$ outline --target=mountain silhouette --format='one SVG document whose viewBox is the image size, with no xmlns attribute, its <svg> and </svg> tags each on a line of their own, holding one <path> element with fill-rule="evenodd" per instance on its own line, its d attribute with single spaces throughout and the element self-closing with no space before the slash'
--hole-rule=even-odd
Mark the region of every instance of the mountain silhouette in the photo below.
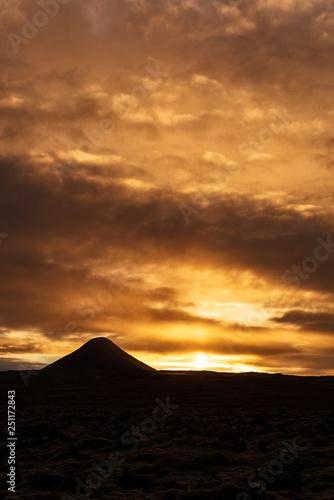
<svg viewBox="0 0 334 500">
<path fill-rule="evenodd" d="M 101 337 L 90 340 L 78 349 L 45 367 L 42 371 L 61 370 L 88 370 L 92 369 L 107 370 L 112 370 L 125 372 L 134 371 L 155 371 L 155 370 L 127 353 L 107 338 Z"/>
</svg>

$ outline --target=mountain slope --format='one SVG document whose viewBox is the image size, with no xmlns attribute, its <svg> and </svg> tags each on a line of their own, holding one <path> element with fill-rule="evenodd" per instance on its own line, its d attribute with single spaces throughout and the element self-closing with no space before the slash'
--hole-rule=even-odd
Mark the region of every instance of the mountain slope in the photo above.
<svg viewBox="0 0 334 500">
<path fill-rule="evenodd" d="M 86 370 L 93 369 L 123 371 L 155 371 L 154 369 L 128 354 L 107 338 L 102 337 L 92 339 L 75 351 L 70 354 L 63 357 L 44 368 L 43 371 L 60 370 Z"/>
</svg>

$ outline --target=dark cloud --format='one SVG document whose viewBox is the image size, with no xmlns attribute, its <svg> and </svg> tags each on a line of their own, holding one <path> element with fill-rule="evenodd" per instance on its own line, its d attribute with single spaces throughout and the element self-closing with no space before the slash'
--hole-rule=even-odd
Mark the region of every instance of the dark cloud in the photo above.
<svg viewBox="0 0 334 500">
<path fill-rule="evenodd" d="M 282 317 L 276 317 L 271 319 L 277 323 L 298 326 L 302 331 L 323 333 L 330 334 L 334 334 L 334 314 L 314 312 L 310 312 L 299 310 L 291 310 L 283 315 Z"/>
<path fill-rule="evenodd" d="M 43 351 L 43 347 L 37 344 L 29 343 L 27 344 L 22 345 L 8 344 L 4 344 L 0 345 L 0 353 L 32 353 L 30 352 L 42 353 Z"/>
<path fill-rule="evenodd" d="M 295 209 L 250 197 L 229 195 L 216 199 L 196 216 L 190 225 L 186 226 L 178 209 L 179 194 L 153 188 L 142 192 L 121 185 L 110 177 L 106 185 L 79 175 L 67 175 L 62 185 L 58 184 L 52 169 L 40 173 L 33 163 L 22 158 L 2 160 L 0 166 L 0 180 L 7 188 L 0 201 L 1 211 L 1 229 L 11 235 L 1 249 L 2 268 L 1 272 L 0 299 L 3 303 L 3 327 L 40 328 L 49 330 L 55 318 L 65 318 L 73 313 L 74 305 L 106 288 L 109 280 L 95 274 L 94 266 L 112 259 L 114 271 L 128 260 L 141 265 L 178 262 L 183 258 L 197 266 L 228 266 L 237 270 L 251 270 L 261 278 L 274 279 L 283 286 L 292 289 L 291 284 L 282 282 L 282 274 L 293 265 L 301 264 L 306 257 L 312 256 L 317 243 L 316 239 L 321 233 L 325 240 L 331 229 L 328 218 L 315 214 L 306 218 Z M 320 263 L 317 271 L 300 283 L 302 288 L 324 293 L 333 293 L 334 264 L 331 257 Z M 149 292 L 150 300 L 165 300 L 171 302 L 167 308 L 150 310 L 151 320 L 191 319 L 187 312 L 177 311 L 174 292 L 166 286 Z M 183 200 L 191 204 L 192 197 Z M 18 313 L 17 302 L 21 304 Z M 60 326 L 57 320 L 55 328 Z"/>
</svg>

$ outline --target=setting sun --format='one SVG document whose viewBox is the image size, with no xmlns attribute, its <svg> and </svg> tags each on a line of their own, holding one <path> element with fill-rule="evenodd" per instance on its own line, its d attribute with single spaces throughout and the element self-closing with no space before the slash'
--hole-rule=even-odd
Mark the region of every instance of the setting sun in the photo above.
<svg viewBox="0 0 334 500">
<path fill-rule="evenodd" d="M 195 359 L 194 366 L 198 369 L 203 369 L 207 367 L 208 365 L 207 361 L 207 356 L 204 354 L 198 354 Z"/>
</svg>

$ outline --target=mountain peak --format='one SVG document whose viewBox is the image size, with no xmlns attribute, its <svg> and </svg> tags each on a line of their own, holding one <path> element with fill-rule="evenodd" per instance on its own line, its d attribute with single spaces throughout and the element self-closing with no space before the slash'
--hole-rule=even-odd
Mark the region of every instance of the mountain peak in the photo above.
<svg viewBox="0 0 334 500">
<path fill-rule="evenodd" d="M 111 340 L 105 337 L 95 337 L 86 342 L 84 345 L 105 345 L 110 345 L 110 343 L 114 345 L 115 345 Z"/>
<path fill-rule="evenodd" d="M 73 352 L 67 355 L 44 368 L 44 370 L 88 370 L 92 369 L 107 370 L 111 370 L 123 372 L 136 371 L 155 371 L 155 370 L 127 353 L 107 338 L 103 337 L 97 337 L 90 340 Z"/>
</svg>

